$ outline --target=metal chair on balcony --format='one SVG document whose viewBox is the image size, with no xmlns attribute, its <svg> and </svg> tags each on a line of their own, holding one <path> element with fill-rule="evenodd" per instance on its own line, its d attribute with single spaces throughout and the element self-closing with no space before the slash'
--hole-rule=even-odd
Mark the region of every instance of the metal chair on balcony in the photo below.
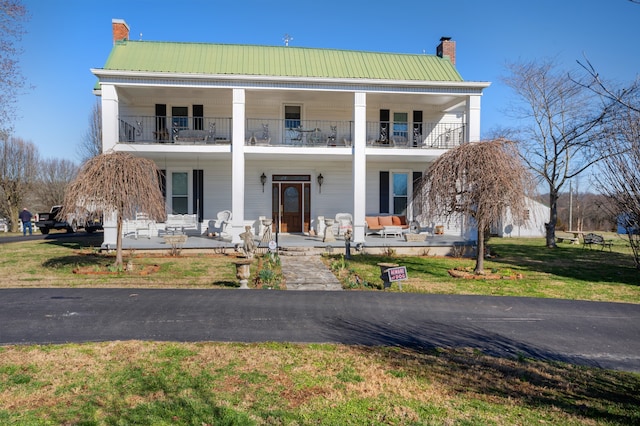
<svg viewBox="0 0 640 426">
<path fill-rule="evenodd" d="M 287 131 L 287 138 L 286 138 L 289 144 L 296 145 L 301 145 L 303 141 L 303 133 L 302 129 L 299 127 L 297 128 L 288 128 Z"/>
<path fill-rule="evenodd" d="M 154 137 L 157 142 L 164 143 L 168 142 L 170 140 L 170 136 L 169 131 L 165 128 L 153 132 Z"/>
<path fill-rule="evenodd" d="M 253 132 L 251 137 L 249 138 L 248 143 L 252 145 L 269 145 L 271 140 L 269 129 L 269 123 L 266 124 L 262 124 L 262 131 Z M 258 133 L 258 136 L 255 134 Z"/>
<path fill-rule="evenodd" d="M 327 138 L 327 146 L 336 146 L 337 132 L 337 126 L 330 126 L 330 132 Z"/>
</svg>

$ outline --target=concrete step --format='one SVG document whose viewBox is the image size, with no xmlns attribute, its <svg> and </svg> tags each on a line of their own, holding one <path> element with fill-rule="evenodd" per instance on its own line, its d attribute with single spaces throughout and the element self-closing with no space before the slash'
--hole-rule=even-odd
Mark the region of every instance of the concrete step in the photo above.
<svg viewBox="0 0 640 426">
<path fill-rule="evenodd" d="M 311 247 L 281 247 L 279 250 L 279 254 L 282 256 L 317 256 L 321 255 L 325 252 L 325 248 Z"/>
</svg>

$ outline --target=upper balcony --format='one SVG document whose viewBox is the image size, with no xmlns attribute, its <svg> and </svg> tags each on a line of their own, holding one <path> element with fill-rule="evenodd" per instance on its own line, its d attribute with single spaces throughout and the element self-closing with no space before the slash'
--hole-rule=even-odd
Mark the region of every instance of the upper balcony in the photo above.
<svg viewBox="0 0 640 426">
<path fill-rule="evenodd" d="M 119 116 L 119 142 L 131 144 L 188 144 L 193 145 L 230 144 L 232 139 L 232 119 L 221 117 L 202 117 L 134 116 Z M 253 146 L 294 147 L 349 147 L 353 144 L 354 126 L 353 121 L 271 119 L 247 118 L 245 126 L 245 144 Z M 465 123 L 422 122 L 416 123 L 380 122 L 366 122 L 366 144 L 370 147 L 380 148 L 413 149 L 425 148 L 446 149 L 456 147 L 466 141 Z"/>
</svg>

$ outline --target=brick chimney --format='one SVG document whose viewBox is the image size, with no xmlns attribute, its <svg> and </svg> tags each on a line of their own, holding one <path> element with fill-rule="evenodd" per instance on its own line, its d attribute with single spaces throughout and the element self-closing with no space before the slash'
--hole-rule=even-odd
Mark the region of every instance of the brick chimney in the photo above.
<svg viewBox="0 0 640 426">
<path fill-rule="evenodd" d="M 451 37 L 441 37 L 440 42 L 441 42 L 438 46 L 436 50 L 436 55 L 442 58 L 448 57 L 453 65 L 455 66 L 456 62 L 456 41 L 451 41 Z"/>
<path fill-rule="evenodd" d="M 113 41 L 114 45 L 118 41 L 125 40 L 129 40 L 129 33 L 130 29 L 126 22 L 121 19 L 112 19 L 112 23 Z"/>
</svg>

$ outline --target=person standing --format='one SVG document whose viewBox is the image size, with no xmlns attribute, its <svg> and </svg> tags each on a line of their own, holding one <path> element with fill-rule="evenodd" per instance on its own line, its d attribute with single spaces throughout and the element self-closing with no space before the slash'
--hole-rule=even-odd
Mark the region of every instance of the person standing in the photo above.
<svg viewBox="0 0 640 426">
<path fill-rule="evenodd" d="M 28 227 L 29 235 L 32 235 L 32 223 L 31 221 L 33 216 L 31 212 L 25 207 L 20 213 L 19 216 L 20 221 L 21 219 L 22 225 L 23 235 L 26 236 L 27 229 Z"/>
</svg>

